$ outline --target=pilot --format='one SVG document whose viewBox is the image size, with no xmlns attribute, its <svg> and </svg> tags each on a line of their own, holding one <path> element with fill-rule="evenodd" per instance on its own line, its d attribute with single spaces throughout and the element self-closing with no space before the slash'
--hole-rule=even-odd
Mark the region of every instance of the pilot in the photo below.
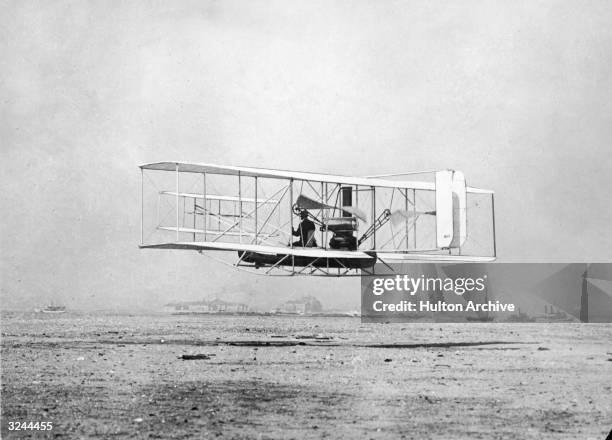
<svg viewBox="0 0 612 440">
<path fill-rule="evenodd" d="M 294 247 L 315 247 L 317 246 L 315 238 L 315 225 L 308 217 L 308 211 L 304 209 L 300 213 L 301 221 L 297 229 L 292 229 L 292 234 L 300 239 L 292 243 Z"/>
</svg>

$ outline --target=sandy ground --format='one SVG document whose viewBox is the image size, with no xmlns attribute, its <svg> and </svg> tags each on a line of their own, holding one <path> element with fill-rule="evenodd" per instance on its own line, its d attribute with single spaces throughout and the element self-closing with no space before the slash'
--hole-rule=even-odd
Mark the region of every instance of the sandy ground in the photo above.
<svg viewBox="0 0 612 440">
<path fill-rule="evenodd" d="M 24 315 L 3 313 L 2 322 L 1 366 L 2 370 L 2 438 L 301 438 L 439 438 L 604 439 L 612 427 L 612 325 L 556 324 L 362 324 L 356 318 L 334 318 L 166 316 Z M 53 431 L 8 431 L 9 421 L 52 421 Z M 183 360 L 182 355 L 207 354 L 209 359 Z"/>
</svg>

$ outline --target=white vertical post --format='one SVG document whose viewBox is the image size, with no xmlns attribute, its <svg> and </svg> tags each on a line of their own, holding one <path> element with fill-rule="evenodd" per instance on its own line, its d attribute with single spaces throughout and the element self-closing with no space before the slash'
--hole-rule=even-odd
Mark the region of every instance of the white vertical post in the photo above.
<svg viewBox="0 0 612 440">
<path fill-rule="evenodd" d="M 405 225 L 406 245 L 406 249 L 410 248 L 409 247 L 409 226 L 408 205 L 408 188 L 404 189 L 405 207 L 406 218 L 405 219 Z"/>
<path fill-rule="evenodd" d="M 290 179 L 289 187 L 290 197 L 290 210 L 289 208 L 290 216 L 290 224 L 291 228 L 290 243 L 291 248 L 293 248 L 293 229 L 294 231 L 293 224 L 293 179 Z"/>
<path fill-rule="evenodd" d="M 196 208 L 197 202 L 196 204 L 197 200 L 195 196 L 193 199 L 193 240 L 195 243 L 196 239 L 196 212 L 197 206 Z"/>
<path fill-rule="evenodd" d="M 176 240 L 178 243 L 179 239 L 179 224 L 180 220 L 179 211 L 179 165 L 180 164 L 176 163 Z"/>
<path fill-rule="evenodd" d="M 289 185 L 290 199 L 290 207 L 289 211 L 290 215 L 290 223 L 291 227 L 290 244 L 292 250 L 293 248 L 293 178 L 291 178 L 290 181 Z M 296 272 L 295 271 L 295 257 L 292 253 L 291 257 L 292 265 L 292 273 Z"/>
<path fill-rule="evenodd" d="M 196 241 L 195 233 L 196 229 L 196 225 L 195 221 L 196 217 L 196 202 L 197 200 L 194 196 L 193 201 L 193 241 Z"/>
<path fill-rule="evenodd" d="M 359 197 L 359 185 L 356 185 L 355 188 L 355 207 L 358 211 L 359 205 L 359 201 L 358 203 Z M 356 236 L 359 237 L 359 219 L 357 219 L 356 222 Z"/>
<path fill-rule="evenodd" d="M 328 228 L 325 228 L 324 233 L 324 241 L 323 246 L 326 250 L 327 249 L 329 242 L 329 233 L 327 229 Z M 326 181 L 325 186 L 325 204 L 329 204 L 329 185 Z M 327 265 L 329 266 L 329 259 L 327 259 Z M 329 267 L 328 268 L 329 271 Z"/>
<path fill-rule="evenodd" d="M 373 238 L 372 245 L 373 245 L 372 249 L 376 249 L 376 213 L 375 192 L 375 188 L 373 185 L 371 188 L 372 200 L 371 198 L 372 208 L 372 225 L 374 226 L 373 231 Z"/>
<path fill-rule="evenodd" d="M 412 189 L 413 201 L 413 241 L 414 249 L 417 249 L 417 227 L 416 206 L 416 189 Z"/>
<path fill-rule="evenodd" d="M 321 231 L 321 244 L 323 248 L 326 248 L 326 232 L 324 227 Z M 326 204 L 325 196 L 324 191 L 324 182 L 321 182 L 321 196 L 322 204 Z M 321 220 L 324 221 L 324 211 L 325 210 L 321 209 Z"/>
<path fill-rule="evenodd" d="M 207 239 L 206 233 L 207 229 L 207 209 L 206 186 L 206 173 L 203 173 L 203 223 L 204 237 L 204 241 L 208 240 Z"/>
<path fill-rule="evenodd" d="M 258 180 L 257 176 L 254 177 L 255 183 L 255 191 L 254 195 L 255 201 L 255 211 L 254 215 L 255 225 L 255 243 L 257 246 L 258 242 L 258 212 L 259 208 L 257 200 L 258 198 Z"/>
<path fill-rule="evenodd" d="M 242 220 L 242 202 L 241 181 L 241 174 L 242 173 L 238 172 L 238 183 L 239 189 L 238 187 L 239 201 L 239 240 L 241 244 L 242 242 L 242 229 L 243 225 Z"/>
<path fill-rule="evenodd" d="M 329 242 L 329 234 L 327 229 L 325 226 L 324 230 L 323 235 L 324 233 L 323 245 L 322 243 L 323 248 L 327 250 L 327 249 Z M 328 183 L 327 181 L 325 184 L 325 198 L 323 203 L 328 204 L 329 200 Z M 329 264 L 330 262 L 328 257 L 326 257 L 326 269 L 328 273 L 330 269 Z M 340 188 L 340 184 L 338 184 L 339 189 Z"/>
</svg>

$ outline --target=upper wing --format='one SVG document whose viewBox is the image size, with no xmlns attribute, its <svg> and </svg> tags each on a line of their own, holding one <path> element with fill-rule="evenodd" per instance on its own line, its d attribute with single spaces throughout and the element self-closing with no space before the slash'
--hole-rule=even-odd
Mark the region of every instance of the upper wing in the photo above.
<svg viewBox="0 0 612 440">
<path fill-rule="evenodd" d="M 155 162 L 157 163 L 142 164 L 140 168 L 149 170 L 172 171 L 199 173 L 205 173 L 251 177 L 305 180 L 310 181 L 334 183 L 338 184 L 372 186 L 435 191 L 435 183 L 431 182 L 413 181 L 397 181 L 372 178 L 357 177 L 316 173 L 236 166 L 223 166 L 211 164 L 176 162 Z M 473 193 L 488 193 L 492 195 L 493 191 L 469 187 L 468 186 L 467 191 Z"/>
<path fill-rule="evenodd" d="M 206 194 L 205 198 L 209 200 L 226 201 L 248 203 L 255 203 L 255 198 L 244 197 L 230 196 L 210 194 Z M 205 195 L 201 194 L 182 192 L 177 193 L 176 191 L 159 191 L 159 194 L 169 195 L 176 196 L 199 199 L 203 200 Z M 258 205 L 267 204 L 273 204 L 279 201 L 275 199 L 258 199 L 257 201 Z"/>
</svg>

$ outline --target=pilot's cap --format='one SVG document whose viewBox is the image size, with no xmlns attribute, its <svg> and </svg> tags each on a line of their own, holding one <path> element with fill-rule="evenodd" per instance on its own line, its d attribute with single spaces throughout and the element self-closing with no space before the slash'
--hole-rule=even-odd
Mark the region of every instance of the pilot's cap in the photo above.
<svg viewBox="0 0 612 440">
<path fill-rule="evenodd" d="M 306 219 L 308 216 L 308 211 L 304 209 L 300 212 L 300 216 L 302 219 Z"/>
</svg>

